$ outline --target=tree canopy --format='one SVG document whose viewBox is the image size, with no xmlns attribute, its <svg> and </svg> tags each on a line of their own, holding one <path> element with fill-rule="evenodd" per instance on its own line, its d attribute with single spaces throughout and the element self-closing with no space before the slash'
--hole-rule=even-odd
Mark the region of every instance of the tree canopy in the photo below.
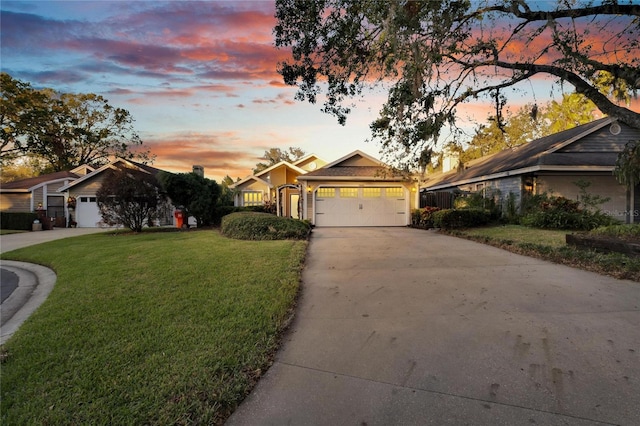
<svg viewBox="0 0 640 426">
<path fill-rule="evenodd" d="M 504 120 L 503 110 L 511 90 L 528 90 L 531 86 L 522 83 L 539 76 L 546 76 L 561 84 L 567 83 L 595 104 L 599 111 L 640 129 L 640 115 L 620 101 L 637 94 L 640 83 L 640 4 L 620 4 L 615 0 L 595 2 L 584 0 L 539 2 L 531 0 L 455 0 L 421 1 L 393 0 L 277 0 L 275 34 L 277 47 L 291 49 L 291 58 L 278 65 L 285 83 L 299 87 L 295 98 L 315 103 L 321 94 L 325 95 L 323 111 L 335 115 L 343 125 L 352 106 L 350 99 L 362 95 L 365 88 L 378 85 L 388 89 L 388 96 L 377 120 L 371 124 L 372 136 L 381 143 L 384 152 L 393 154 L 396 163 L 417 165 L 446 128 L 456 134 L 459 108 L 465 103 L 489 100 L 495 105 L 495 117 L 499 128 Z"/>
<path fill-rule="evenodd" d="M 158 178 L 167 194 L 174 206 L 183 210 L 187 216 L 193 216 L 196 220 L 198 227 L 212 225 L 213 223 L 216 205 L 221 191 L 219 186 L 215 180 L 208 179 L 195 173 L 171 173 L 166 172 L 158 174 Z"/>
<path fill-rule="evenodd" d="M 562 98 L 562 102 L 552 101 L 542 106 L 528 104 L 513 113 L 509 110 L 505 113 L 502 121 L 498 122 L 495 116 L 490 116 L 485 124 L 478 125 L 475 134 L 469 143 L 464 146 L 454 143 L 448 145 L 448 150 L 460 153 L 460 162 L 464 164 L 468 161 L 499 152 L 505 149 L 513 148 L 539 138 L 588 123 L 595 119 L 597 110 L 594 104 L 585 97 L 578 94 L 565 94 Z"/>
<path fill-rule="evenodd" d="M 265 161 L 257 163 L 253 171 L 254 174 L 266 169 L 271 166 L 283 161 L 291 162 L 300 159 L 306 155 L 305 151 L 298 147 L 292 147 L 284 150 L 276 147 L 265 151 L 263 156 L 259 158 Z"/>
<path fill-rule="evenodd" d="M 136 232 L 141 232 L 144 225 L 153 226 L 153 221 L 158 218 L 160 213 L 166 202 L 166 197 L 161 190 L 161 186 L 153 175 L 133 168 L 123 168 L 107 171 L 101 186 L 96 193 L 98 206 L 104 222 L 110 225 L 123 225 Z"/>
<path fill-rule="evenodd" d="M 3 163 L 22 155 L 31 155 L 44 160 L 48 165 L 47 169 L 51 172 L 68 170 L 83 164 L 98 166 L 107 162 L 111 155 L 129 159 L 133 158 L 146 162 L 150 160 L 149 151 L 143 149 L 141 140 L 133 128 L 133 119 L 127 110 L 110 105 L 107 99 L 95 94 L 77 94 L 61 93 L 51 89 L 35 89 L 29 84 L 13 78 L 8 73 L 2 73 L 0 77 L 2 96 L 0 107 L 0 115 L 3 132 L 1 143 Z"/>
</svg>

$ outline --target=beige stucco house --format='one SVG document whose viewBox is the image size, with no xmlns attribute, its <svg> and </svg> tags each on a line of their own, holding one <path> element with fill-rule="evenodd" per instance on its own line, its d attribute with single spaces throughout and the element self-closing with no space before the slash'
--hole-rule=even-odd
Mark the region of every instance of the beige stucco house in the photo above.
<svg viewBox="0 0 640 426">
<path fill-rule="evenodd" d="M 302 219 L 301 210 L 301 193 L 298 177 L 325 165 L 326 161 L 312 154 L 292 162 L 282 161 L 235 183 L 229 187 L 236 190 L 234 205 L 239 207 L 250 206 L 262 206 L 270 203 L 276 206 L 276 213 L 280 216 Z"/>
<path fill-rule="evenodd" d="M 267 202 L 276 203 L 278 215 L 309 220 L 315 226 L 406 226 L 410 224 L 410 211 L 418 206 L 418 189 L 417 182 L 411 178 L 393 174 L 388 166 L 372 156 L 358 150 L 328 164 L 315 156 L 308 156 L 292 164 L 281 162 L 259 173 L 237 182 L 233 187 L 238 190 L 235 206 L 261 205 Z"/>
</svg>

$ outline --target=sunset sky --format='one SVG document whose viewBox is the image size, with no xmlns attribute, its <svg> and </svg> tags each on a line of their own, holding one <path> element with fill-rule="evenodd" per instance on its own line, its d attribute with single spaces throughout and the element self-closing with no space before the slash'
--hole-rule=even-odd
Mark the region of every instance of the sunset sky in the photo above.
<svg viewBox="0 0 640 426">
<path fill-rule="evenodd" d="M 357 106 L 342 128 L 333 117 L 320 112 L 321 106 L 294 101 L 295 88 L 284 86 L 275 66 L 287 57 L 287 51 L 279 51 L 273 46 L 274 1 L 200 1 L 178 2 L 141 1 L 2 1 L 0 7 L 2 11 L 0 65 L 3 71 L 36 87 L 50 87 L 62 92 L 100 94 L 109 100 L 111 105 L 127 109 L 134 117 L 136 130 L 157 157 L 154 166 L 176 172 L 190 171 L 193 164 L 204 165 L 206 177 L 218 180 L 228 174 L 233 178 L 246 176 L 267 148 L 297 146 L 330 162 L 357 149 L 379 157 L 379 148 L 374 142 L 365 142 L 369 137 L 369 123 L 374 120 L 386 94 L 375 91 L 356 101 Z M 469 105 L 464 112 L 470 127 L 487 120 L 487 105 Z M 536 81 L 530 86 L 536 88 L 538 104 L 552 96 L 561 97 L 559 92 L 551 92 L 544 81 Z"/>
</svg>

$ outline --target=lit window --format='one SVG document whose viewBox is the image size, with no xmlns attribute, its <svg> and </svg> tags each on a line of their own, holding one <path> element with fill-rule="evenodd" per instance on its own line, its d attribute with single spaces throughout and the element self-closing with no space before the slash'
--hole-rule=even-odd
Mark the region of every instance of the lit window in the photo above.
<svg viewBox="0 0 640 426">
<path fill-rule="evenodd" d="M 358 188 L 340 188 L 340 197 L 343 198 L 357 198 L 358 194 Z"/>
<path fill-rule="evenodd" d="M 386 188 L 386 197 L 391 198 L 400 198 L 404 197 L 404 192 L 403 188 L 399 187 L 394 187 L 392 188 Z"/>
<path fill-rule="evenodd" d="M 335 196 L 335 188 L 319 188 L 317 192 L 317 198 L 334 198 Z"/>
<path fill-rule="evenodd" d="M 263 193 L 260 191 L 246 191 L 248 192 L 243 192 L 243 205 L 246 206 L 251 206 L 262 205 L 263 203 Z"/>
<path fill-rule="evenodd" d="M 376 198 L 381 197 L 381 188 L 376 188 L 367 187 L 363 188 L 363 196 L 366 198 Z"/>
</svg>

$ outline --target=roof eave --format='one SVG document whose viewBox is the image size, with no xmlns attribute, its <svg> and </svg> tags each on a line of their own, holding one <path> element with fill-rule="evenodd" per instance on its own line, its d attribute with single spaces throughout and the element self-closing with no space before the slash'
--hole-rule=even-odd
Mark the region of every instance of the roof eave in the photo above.
<svg viewBox="0 0 640 426">
<path fill-rule="evenodd" d="M 406 179 L 402 177 L 383 177 L 361 176 L 310 176 L 305 175 L 298 177 L 298 181 L 381 181 L 379 182 L 392 181 L 396 182 L 399 181 L 405 181 Z"/>
<path fill-rule="evenodd" d="M 540 165 L 514 170 L 492 174 L 475 177 L 432 186 L 425 185 L 420 188 L 430 191 L 435 191 L 441 189 L 481 182 L 498 179 L 511 176 L 515 176 L 538 171 L 576 172 L 577 171 L 604 172 L 613 172 L 613 166 L 569 166 L 547 165 Z"/>
</svg>

